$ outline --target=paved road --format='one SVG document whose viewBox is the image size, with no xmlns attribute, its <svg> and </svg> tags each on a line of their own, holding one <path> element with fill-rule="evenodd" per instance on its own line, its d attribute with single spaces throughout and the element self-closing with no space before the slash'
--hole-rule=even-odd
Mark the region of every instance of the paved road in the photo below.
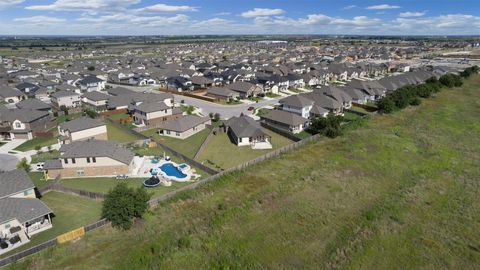
<svg viewBox="0 0 480 270">
<path fill-rule="evenodd" d="M 8 154 L 0 154 L 0 170 L 3 171 L 10 171 L 16 169 L 16 166 L 19 160 L 18 159 L 16 156 Z"/>
<path fill-rule="evenodd" d="M 224 105 L 206 101 L 190 97 L 179 95 L 174 94 L 175 101 L 178 102 L 184 100 L 186 104 L 194 106 L 200 108 L 202 113 L 207 116 L 210 113 L 219 113 L 223 119 L 227 119 L 233 116 L 239 116 L 242 112 L 246 115 L 251 115 L 253 111 L 248 111 L 249 107 L 259 108 L 267 106 L 271 106 L 277 104 L 279 100 L 284 97 L 274 98 L 267 98 L 256 103 L 247 104 L 229 105 Z M 137 92 L 159 93 L 158 91 L 152 90 L 159 87 L 157 86 L 137 87 L 133 86 L 123 86 L 123 85 L 119 87 L 127 88 Z M 117 85 L 112 85 L 113 87 L 117 87 Z"/>
</svg>

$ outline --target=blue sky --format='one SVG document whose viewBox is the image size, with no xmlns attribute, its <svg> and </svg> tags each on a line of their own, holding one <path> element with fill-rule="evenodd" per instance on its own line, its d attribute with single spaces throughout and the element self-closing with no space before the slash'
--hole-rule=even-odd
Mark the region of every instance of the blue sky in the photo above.
<svg viewBox="0 0 480 270">
<path fill-rule="evenodd" d="M 205 0 L 174 1 L 140 0 L 0 0 L 0 34 L 8 35 L 156 35 L 211 34 L 340 34 L 405 35 L 409 34 L 424 35 L 445 35 L 458 34 L 480 35 L 480 0 L 404 0 L 392 1 L 366 0 L 362 1 L 324 0 Z"/>
</svg>

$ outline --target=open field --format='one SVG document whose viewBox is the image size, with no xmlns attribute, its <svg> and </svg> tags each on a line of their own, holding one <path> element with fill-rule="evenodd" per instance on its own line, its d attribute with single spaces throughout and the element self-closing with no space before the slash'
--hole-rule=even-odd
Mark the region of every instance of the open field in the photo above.
<svg viewBox="0 0 480 270">
<path fill-rule="evenodd" d="M 101 213 L 101 203 L 90 199 L 58 192 L 51 191 L 43 196 L 41 199 L 46 204 L 52 209 L 55 215 L 52 220 L 53 226 L 51 229 L 42 232 L 32 237 L 29 243 L 14 250 L 10 254 L 23 250 L 51 239 L 61 234 L 68 232 L 72 230 L 94 222 L 100 219 Z"/>
<path fill-rule="evenodd" d="M 287 145 L 293 142 L 291 140 L 269 130 L 265 129 L 266 133 L 270 135 L 273 149 L 265 150 L 254 150 L 247 146 L 238 147 L 231 142 L 227 134 L 221 132 L 212 137 L 199 157 L 198 160 L 202 162 L 207 166 L 209 166 L 215 169 L 220 169 L 218 168 L 227 169 L 242 163 L 248 161 L 286 145 Z"/>
<path fill-rule="evenodd" d="M 158 129 L 152 129 L 141 133 L 153 138 L 163 144 L 187 156 L 188 157 L 193 158 L 203 142 L 204 142 L 210 131 L 210 129 L 205 129 L 183 140 L 164 136 L 157 134 Z"/>
<path fill-rule="evenodd" d="M 480 172 L 479 162 L 480 158 L 480 77 L 476 76 L 460 88 L 445 90 L 432 99 L 423 101 L 423 105 L 385 116 L 374 116 L 355 129 L 348 130 L 343 137 L 315 142 L 242 171 L 227 175 L 208 185 L 196 190 L 183 193 L 157 208 L 132 230 L 126 232 L 103 228 L 88 235 L 79 241 L 50 249 L 9 267 L 13 269 L 113 268 L 118 269 L 240 269 L 253 268 L 282 269 L 286 268 L 367 269 L 476 269 L 480 263 L 480 203 L 478 199 Z"/>
<path fill-rule="evenodd" d="M 143 186 L 143 181 L 147 178 L 135 178 L 123 180 L 118 180 L 114 178 L 83 178 L 81 179 L 62 179 L 60 183 L 62 186 L 94 192 L 105 193 L 114 188 L 117 183 L 122 182 L 126 182 L 129 187 L 137 188 Z M 172 186 L 170 187 L 159 186 L 154 188 L 149 188 L 146 190 L 152 194 L 152 198 L 154 198 L 164 194 L 182 186 L 189 184 L 190 183 L 186 183 L 172 182 Z"/>
</svg>

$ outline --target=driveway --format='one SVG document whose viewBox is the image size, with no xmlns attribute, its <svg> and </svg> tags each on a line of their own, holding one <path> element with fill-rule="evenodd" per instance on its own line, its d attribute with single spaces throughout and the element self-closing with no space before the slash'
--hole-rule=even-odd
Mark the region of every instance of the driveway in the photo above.
<svg viewBox="0 0 480 270">
<path fill-rule="evenodd" d="M 16 156 L 8 154 L 0 154 L 0 170 L 3 171 L 10 171 L 16 169 L 16 166 L 19 160 L 18 159 Z"/>
<path fill-rule="evenodd" d="M 234 116 L 238 116 L 242 113 L 246 115 L 251 115 L 252 111 L 247 110 L 249 107 L 260 108 L 277 104 L 279 100 L 284 97 L 271 98 L 267 98 L 256 103 L 248 104 L 228 105 L 224 105 L 206 101 L 190 97 L 174 94 L 175 101 L 179 102 L 184 99 L 185 104 L 194 106 L 200 108 L 203 114 L 207 117 L 211 113 L 219 113 L 222 119 L 226 119 L 230 118 Z M 123 86 L 119 86 L 138 92 L 161 93 L 152 89 L 158 88 L 158 86 L 135 87 L 135 86 Z M 111 86 L 116 87 L 116 84 Z"/>
</svg>

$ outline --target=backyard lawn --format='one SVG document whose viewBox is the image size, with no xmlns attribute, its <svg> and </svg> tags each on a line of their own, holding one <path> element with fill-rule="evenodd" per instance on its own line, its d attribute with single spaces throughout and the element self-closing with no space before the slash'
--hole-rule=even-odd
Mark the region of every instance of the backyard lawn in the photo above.
<svg viewBox="0 0 480 270">
<path fill-rule="evenodd" d="M 211 138 L 204 150 L 197 159 L 205 165 L 213 168 L 214 169 L 227 169 L 260 156 L 286 145 L 293 143 L 291 140 L 269 130 L 265 129 L 266 133 L 270 135 L 273 149 L 263 150 L 254 150 L 247 146 L 238 147 L 232 143 L 226 133 L 219 133 Z"/>
<path fill-rule="evenodd" d="M 157 133 L 158 129 L 152 129 L 141 133 L 147 136 L 152 137 L 156 140 L 165 145 L 187 156 L 188 157 L 193 158 L 196 153 L 200 147 L 207 137 L 211 129 L 205 129 L 190 137 L 183 140 L 159 135 Z"/>
<path fill-rule="evenodd" d="M 129 132 L 123 128 L 117 126 L 111 123 L 107 123 L 107 129 L 108 139 L 114 141 L 121 142 L 129 142 L 141 139 L 135 135 Z"/>
<path fill-rule="evenodd" d="M 44 178 L 44 173 L 42 172 L 30 172 L 29 175 L 34 185 L 38 188 L 40 188 L 46 185 L 52 181 L 54 180 L 52 180 L 46 181 Z"/>
<path fill-rule="evenodd" d="M 15 253 L 54 238 L 59 235 L 80 227 L 94 222 L 100 219 L 101 215 L 101 202 L 82 197 L 51 191 L 43 196 L 41 199 L 47 206 L 51 208 L 54 213 L 54 216 L 52 220 L 53 226 L 52 228 L 33 236 L 29 243 L 12 251 L 11 253 Z"/>
<path fill-rule="evenodd" d="M 123 180 L 118 180 L 114 178 L 84 178 L 80 179 L 62 179 L 60 183 L 62 186 L 94 192 L 105 193 L 114 188 L 117 183 L 126 182 L 129 187 L 137 188 L 143 186 L 143 181 L 147 178 L 134 178 Z M 171 191 L 182 186 L 188 185 L 190 183 L 181 183 L 173 181 L 172 186 L 168 187 L 160 186 L 153 188 L 146 189 L 153 194 L 151 198 L 154 198 Z"/>
<path fill-rule="evenodd" d="M 37 137 L 27 141 L 15 148 L 14 150 L 25 152 L 25 151 L 34 150 L 37 146 L 42 147 L 43 147 L 55 144 L 58 142 L 57 138 L 56 138 L 52 136 L 48 137 Z"/>
</svg>

